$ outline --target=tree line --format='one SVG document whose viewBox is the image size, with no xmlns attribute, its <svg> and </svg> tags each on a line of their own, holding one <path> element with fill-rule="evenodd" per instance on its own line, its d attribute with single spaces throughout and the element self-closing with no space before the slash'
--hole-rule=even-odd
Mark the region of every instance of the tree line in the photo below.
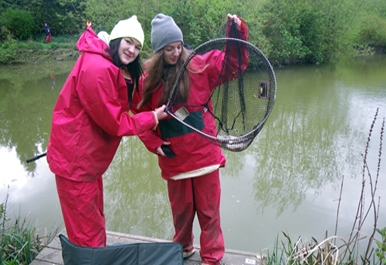
<svg viewBox="0 0 386 265">
<path fill-rule="evenodd" d="M 241 1 L 227 0 L 152 0 L 132 1 L 110 0 L 0 0 L 0 34 L 1 48 L 13 41 L 38 40 L 42 38 L 44 23 L 49 23 L 53 36 L 66 35 L 78 35 L 84 30 L 87 20 L 93 21 L 93 29 L 97 32 L 103 30 L 110 32 L 118 20 L 128 18 L 135 13 L 141 23 L 145 32 L 145 44 L 144 51 L 150 52 L 150 22 L 155 15 L 161 12 L 173 17 L 184 33 L 184 41 L 194 47 L 214 37 L 223 36 L 227 13 L 238 14 L 249 24 L 249 41 L 261 49 L 274 65 L 301 64 L 307 63 L 314 64 L 324 64 L 335 60 L 341 55 L 355 55 L 362 53 L 385 52 L 386 44 L 386 1 L 382 0 L 245 0 Z"/>
</svg>

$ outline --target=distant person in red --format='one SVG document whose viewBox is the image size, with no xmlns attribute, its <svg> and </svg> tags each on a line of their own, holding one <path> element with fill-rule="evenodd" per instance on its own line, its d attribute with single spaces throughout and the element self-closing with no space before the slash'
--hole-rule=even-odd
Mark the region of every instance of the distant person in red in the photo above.
<svg viewBox="0 0 386 265">
<path fill-rule="evenodd" d="M 46 39 L 46 43 L 52 42 L 51 41 L 51 32 L 50 27 L 46 24 L 48 23 L 43 24 L 45 25 L 44 30 L 46 36 L 45 41 Z"/>
</svg>

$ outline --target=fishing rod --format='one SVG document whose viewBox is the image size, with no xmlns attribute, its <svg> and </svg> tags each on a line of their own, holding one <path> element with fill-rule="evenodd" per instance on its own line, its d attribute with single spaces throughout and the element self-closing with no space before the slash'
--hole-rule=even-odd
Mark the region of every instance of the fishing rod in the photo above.
<svg viewBox="0 0 386 265">
<path fill-rule="evenodd" d="M 35 161 L 41 158 L 42 157 L 46 156 L 46 153 L 47 152 L 43 153 L 28 159 L 25 161 L 28 163 Z"/>
</svg>

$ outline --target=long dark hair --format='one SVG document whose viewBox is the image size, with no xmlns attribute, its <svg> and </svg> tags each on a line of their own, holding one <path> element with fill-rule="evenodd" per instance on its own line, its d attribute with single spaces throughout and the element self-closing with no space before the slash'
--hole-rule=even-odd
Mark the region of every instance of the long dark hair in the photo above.
<svg viewBox="0 0 386 265">
<path fill-rule="evenodd" d="M 111 47 L 105 51 L 112 57 L 112 61 L 116 66 L 120 68 L 124 68 L 128 71 L 129 71 L 132 77 L 135 87 L 137 87 L 138 82 L 143 72 L 143 69 L 141 63 L 140 54 L 138 55 L 134 61 L 126 65 L 122 64 L 122 63 L 119 58 L 118 51 L 122 38 L 112 40 L 109 45 Z"/>
</svg>

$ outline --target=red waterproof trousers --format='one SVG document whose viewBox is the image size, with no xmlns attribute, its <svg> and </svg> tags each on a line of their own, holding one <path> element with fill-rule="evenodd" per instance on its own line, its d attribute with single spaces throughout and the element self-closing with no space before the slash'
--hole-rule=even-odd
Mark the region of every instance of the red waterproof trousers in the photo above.
<svg viewBox="0 0 386 265">
<path fill-rule="evenodd" d="M 104 211 L 103 188 L 102 176 L 98 177 L 96 181 L 88 182 L 80 182 L 72 181 L 56 175 L 56 182 L 58 194 L 63 216 L 67 235 L 70 241 L 76 245 L 88 247 L 106 247 L 106 232 Z"/>
<path fill-rule="evenodd" d="M 200 240 L 200 254 L 203 263 L 212 264 L 220 264 L 225 251 L 223 234 L 220 223 L 220 204 L 221 190 L 219 174 L 219 170 L 218 170 L 203 176 L 179 180 L 167 180 L 168 192 L 173 218 L 175 233 L 172 241 L 179 242 L 183 245 L 183 251 L 188 251 L 192 249 L 194 236 L 192 231 L 194 219 L 196 212 L 201 229 Z"/>
</svg>

